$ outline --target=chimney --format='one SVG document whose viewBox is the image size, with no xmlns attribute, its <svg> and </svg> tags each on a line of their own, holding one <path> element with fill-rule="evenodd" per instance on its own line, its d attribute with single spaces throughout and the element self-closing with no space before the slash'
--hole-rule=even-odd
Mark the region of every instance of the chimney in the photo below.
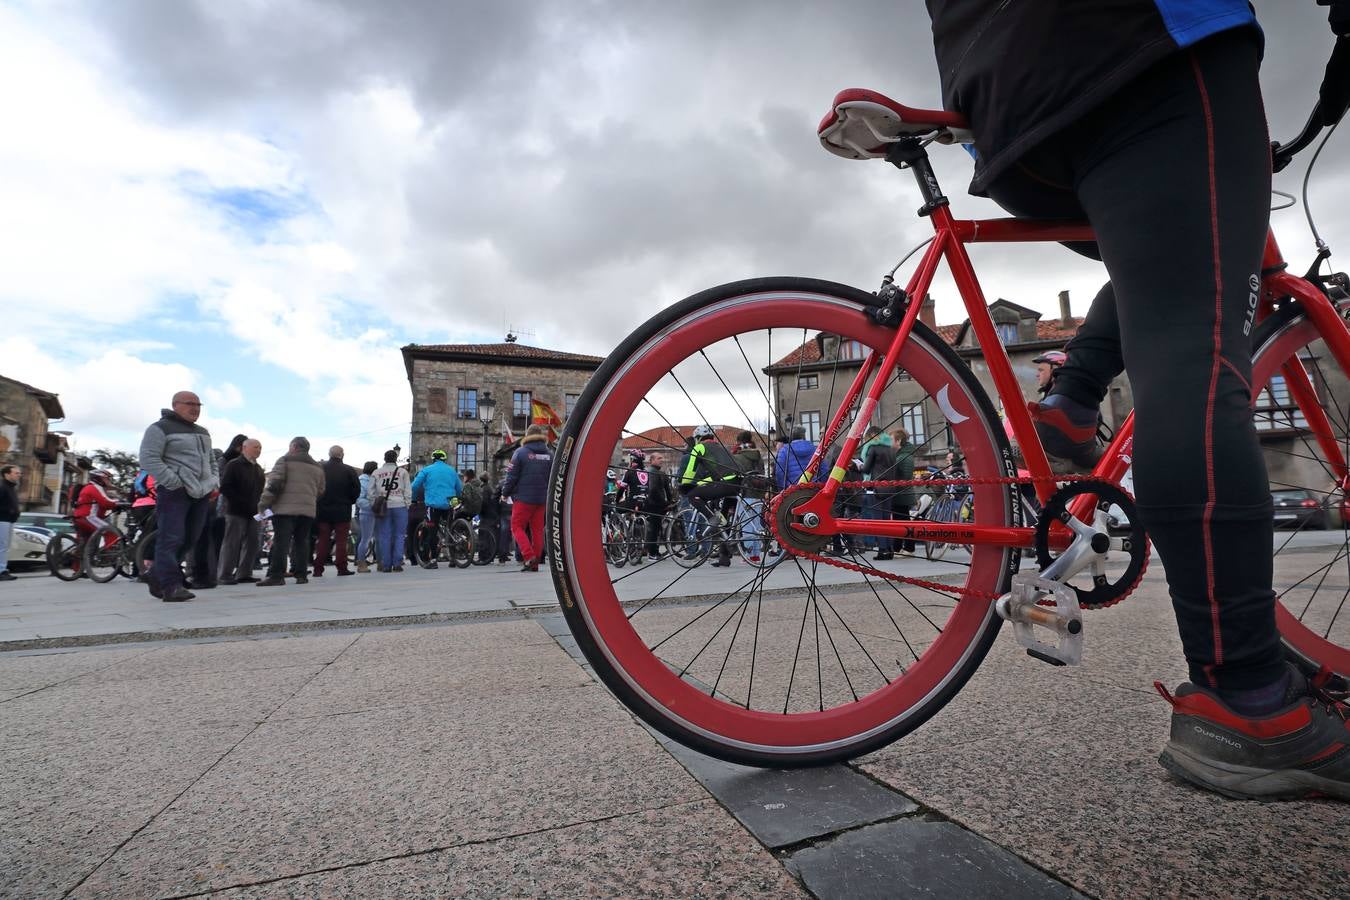
<svg viewBox="0 0 1350 900">
<path fill-rule="evenodd" d="M 1062 325 L 1066 328 L 1073 328 L 1073 319 L 1069 291 L 1065 290 L 1058 293 Z"/>
<path fill-rule="evenodd" d="M 929 327 L 933 329 L 937 328 L 935 317 L 935 302 L 930 293 L 926 294 L 922 302 L 919 314 L 919 320 Z"/>
</svg>

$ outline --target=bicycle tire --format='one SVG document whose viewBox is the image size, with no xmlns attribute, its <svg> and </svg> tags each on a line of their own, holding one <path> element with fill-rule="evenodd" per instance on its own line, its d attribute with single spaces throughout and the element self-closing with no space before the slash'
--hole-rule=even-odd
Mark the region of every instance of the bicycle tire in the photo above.
<svg viewBox="0 0 1350 900">
<path fill-rule="evenodd" d="M 1288 489 L 1303 489 L 1324 500 L 1322 510 L 1328 526 L 1333 525 L 1333 510 L 1341 523 L 1314 536 L 1301 526 L 1292 533 L 1277 530 L 1272 550 L 1277 624 L 1286 653 L 1305 670 L 1314 671 L 1324 666 L 1343 678 L 1350 679 L 1350 605 L 1344 600 L 1350 587 L 1346 582 L 1344 561 L 1350 541 L 1350 507 L 1316 439 L 1308 436 L 1288 406 L 1267 412 L 1263 399 L 1282 393 L 1288 398 L 1288 382 L 1281 383 L 1283 366 L 1300 359 L 1320 394 L 1331 401 L 1322 403 L 1335 440 L 1344 455 L 1350 447 L 1350 402 L 1337 400 L 1336 391 L 1344 395 L 1348 373 L 1341 370 L 1314 325 L 1297 302 L 1290 302 L 1262 322 L 1253 333 L 1253 397 L 1258 433 L 1266 432 L 1263 442 L 1272 486 Z M 1350 297 L 1336 300 L 1341 316 L 1350 315 Z M 1291 446 L 1286 452 L 1279 447 L 1287 440 Z"/>
<path fill-rule="evenodd" d="M 678 511 L 672 519 L 671 536 L 668 545 L 673 560 L 682 568 L 691 569 L 702 565 L 711 554 L 712 545 L 707 536 L 711 529 L 707 516 L 691 506 Z"/>
<path fill-rule="evenodd" d="M 904 595 L 921 595 L 922 606 L 892 591 L 893 582 L 864 579 L 857 584 L 877 588 L 875 602 L 864 589 L 845 595 L 815 579 L 815 564 L 793 557 L 794 569 L 775 568 L 783 578 L 799 572 L 803 587 L 763 596 L 764 571 L 753 571 L 759 597 L 741 645 L 751 656 L 729 663 L 757 589 L 699 595 L 686 603 L 667 601 L 685 572 L 660 590 L 608 573 L 598 533 L 606 468 L 622 435 L 643 430 L 634 411 L 650 407 L 672 424 L 710 420 L 679 409 L 674 419 L 661 407 L 680 402 L 673 383 L 684 385 L 677 369 L 710 366 L 741 349 L 752 383 L 744 398 L 766 393 L 744 347 L 761 352 L 767 330 L 768 364 L 774 366 L 773 334 L 792 333 L 788 349 L 804 360 L 810 335 L 831 335 L 885 352 L 895 332 L 875 324 L 865 310 L 878 302 L 872 295 L 841 285 L 808 279 L 778 278 L 734 283 L 702 292 L 664 309 L 627 338 L 594 373 L 562 432 L 552 471 L 548 514 L 550 545 L 556 549 L 550 567 L 561 608 L 581 650 L 600 678 L 635 715 L 674 740 L 721 759 L 760 767 L 820 764 L 851 758 L 889 743 L 919 726 L 950 700 L 979 665 L 1001 625 L 989 601 L 905 584 Z M 947 423 L 966 456 L 971 476 L 1015 477 L 1010 449 L 993 406 L 969 367 L 933 331 L 918 323 L 897 357 L 927 410 L 952 410 Z M 995 594 L 1004 591 L 1021 558 L 1004 547 L 980 546 L 968 567 L 958 570 L 953 590 Z M 979 524 L 1013 525 L 1014 491 L 1004 484 L 977 485 Z M 857 634 L 844 619 L 857 611 L 859 625 L 889 617 L 897 632 L 924 630 L 924 641 L 902 650 L 902 641 Z M 834 646 L 827 614 L 837 617 L 858 647 L 832 651 L 844 678 L 832 671 L 826 708 L 823 661 Z M 806 622 L 813 608 L 815 665 L 801 663 L 802 680 L 816 678 L 819 689 L 794 691 Z M 847 665 L 866 667 L 865 654 L 880 673 L 851 683 Z M 863 642 L 887 649 L 884 671 Z M 700 656 L 721 635 L 716 658 Z M 757 661 L 760 637 L 774 649 Z M 737 570 L 723 570 L 709 578 L 741 577 Z M 742 600 L 725 615 L 730 597 Z M 735 410 L 725 395 L 715 400 Z"/>
<path fill-rule="evenodd" d="M 150 528 L 141 533 L 136 542 L 133 552 L 136 562 L 136 568 L 139 580 L 145 582 L 153 570 L 155 555 L 155 545 L 157 538 L 157 528 Z"/>
<path fill-rule="evenodd" d="M 936 523 L 952 521 L 951 514 L 952 501 L 948 496 L 944 495 L 942 499 L 936 502 L 930 509 L 929 521 Z M 945 555 L 949 546 L 946 542 L 934 541 L 925 541 L 925 555 L 927 559 L 934 561 L 940 561 Z"/>
<path fill-rule="evenodd" d="M 117 575 L 122 561 L 125 536 L 115 525 L 106 525 L 85 541 L 82 557 L 84 570 L 93 582 L 103 584 L 112 581 Z M 106 541 L 105 536 L 112 534 L 112 541 Z"/>
<path fill-rule="evenodd" d="M 49 571 L 60 580 L 72 582 L 79 578 L 83 549 L 82 543 L 73 535 L 68 533 L 56 533 L 49 541 L 46 548 L 46 558 Z"/>
<path fill-rule="evenodd" d="M 440 550 L 439 542 L 438 525 L 429 521 L 424 521 L 417 526 L 414 535 L 414 543 L 419 565 L 424 568 L 429 568 L 432 564 L 437 563 Z"/>
<path fill-rule="evenodd" d="M 450 563 L 457 568 L 466 568 L 472 565 L 474 549 L 474 537 L 472 527 L 468 521 L 463 519 L 456 519 L 449 525 L 447 548 L 447 556 Z"/>
<path fill-rule="evenodd" d="M 496 536 L 491 529 L 480 527 L 476 537 L 473 558 L 473 565 L 482 566 L 492 563 L 495 557 L 498 544 Z"/>
<path fill-rule="evenodd" d="M 625 548 L 625 541 L 626 537 L 622 521 L 616 512 L 612 511 L 602 520 L 603 540 L 606 560 L 609 564 L 620 568 L 626 566 L 628 560 Z"/>
</svg>

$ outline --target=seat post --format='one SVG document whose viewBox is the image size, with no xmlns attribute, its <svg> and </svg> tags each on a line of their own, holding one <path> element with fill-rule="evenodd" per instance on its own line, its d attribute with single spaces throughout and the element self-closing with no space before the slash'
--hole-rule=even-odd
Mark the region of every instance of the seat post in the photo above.
<svg viewBox="0 0 1350 900">
<path fill-rule="evenodd" d="M 949 200 L 943 193 L 938 183 L 926 150 L 925 143 L 918 138 L 906 137 L 894 143 L 885 158 L 899 169 L 908 168 L 912 169 L 925 202 L 918 212 L 920 216 L 928 216 L 938 207 L 949 205 Z"/>
</svg>

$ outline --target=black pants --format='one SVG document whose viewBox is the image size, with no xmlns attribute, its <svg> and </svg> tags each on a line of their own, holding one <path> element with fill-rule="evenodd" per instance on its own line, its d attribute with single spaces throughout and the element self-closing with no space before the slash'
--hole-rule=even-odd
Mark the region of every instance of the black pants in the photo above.
<svg viewBox="0 0 1350 900">
<path fill-rule="evenodd" d="M 160 488 L 157 495 L 157 519 L 158 527 L 155 550 L 155 563 L 150 576 L 166 594 L 173 592 L 183 581 L 181 563 L 191 550 L 200 535 L 212 501 L 207 497 L 191 498 L 183 488 L 171 489 Z"/>
<path fill-rule="evenodd" d="M 307 577 L 310 558 L 310 544 L 309 540 L 314 518 L 309 516 L 287 515 L 274 515 L 273 519 L 274 537 L 267 572 L 268 579 L 283 578 L 287 573 L 287 555 L 290 554 L 290 572 L 297 577 Z"/>
<path fill-rule="evenodd" d="M 733 518 L 736 499 L 740 491 L 740 485 L 725 481 L 714 481 L 696 485 L 687 495 L 691 505 L 704 514 L 712 527 L 716 527 L 718 506 L 729 523 Z M 721 541 L 717 549 L 719 558 L 726 560 L 730 558 L 731 546 L 725 541 Z"/>
<path fill-rule="evenodd" d="M 1134 480 L 1141 517 L 1163 560 L 1191 678 L 1205 686 L 1238 689 L 1269 684 L 1283 673 L 1272 591 L 1272 515 L 1268 479 L 1250 408 L 1249 294 L 1258 286 L 1270 197 L 1269 147 L 1258 81 L 1259 60 L 1254 36 L 1232 30 L 1162 61 L 1085 117 L 1031 152 L 990 190 L 991 197 L 1018 216 L 1088 218 L 1098 243 L 1073 248 L 1104 260 L 1111 281 L 1096 298 L 1050 391 L 1096 405 L 1122 367 L 1128 372 L 1135 398 Z"/>
</svg>

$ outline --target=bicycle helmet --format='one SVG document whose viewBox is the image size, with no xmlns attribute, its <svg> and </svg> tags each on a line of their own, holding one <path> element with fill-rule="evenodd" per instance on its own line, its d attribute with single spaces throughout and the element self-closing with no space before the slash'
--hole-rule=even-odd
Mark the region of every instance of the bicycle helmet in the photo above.
<svg viewBox="0 0 1350 900">
<path fill-rule="evenodd" d="M 1045 363 L 1055 367 L 1063 366 L 1067 361 L 1067 356 L 1063 351 L 1055 350 L 1050 350 L 1032 359 L 1032 363 Z"/>
<path fill-rule="evenodd" d="M 95 469 L 90 472 L 90 480 L 95 481 L 102 485 L 106 485 L 112 480 L 112 473 L 104 469 Z"/>
<path fill-rule="evenodd" d="M 433 459 L 443 461 L 447 459 L 446 451 L 439 449 L 433 451 L 431 455 Z"/>
<path fill-rule="evenodd" d="M 693 436 L 696 440 L 703 440 L 708 438 L 715 437 L 715 431 L 709 424 L 703 424 L 698 426 L 694 429 Z"/>
<path fill-rule="evenodd" d="M 646 457 L 644 452 L 640 450 L 634 450 L 630 452 L 630 461 L 638 463 L 640 465 L 645 465 Z"/>
</svg>

